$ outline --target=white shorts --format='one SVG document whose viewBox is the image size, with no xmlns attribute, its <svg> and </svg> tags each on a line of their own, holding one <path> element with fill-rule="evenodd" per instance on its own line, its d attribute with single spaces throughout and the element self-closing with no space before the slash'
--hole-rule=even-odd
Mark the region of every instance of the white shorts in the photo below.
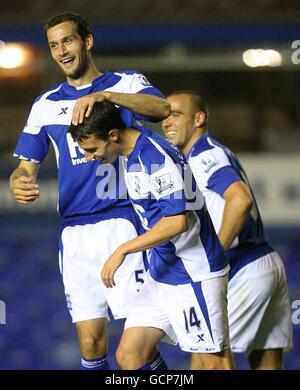
<svg viewBox="0 0 300 390">
<path fill-rule="evenodd" d="M 221 351 L 229 347 L 229 341 L 227 311 L 227 275 L 220 277 L 210 279 L 196 283 L 180 285 L 170 285 L 157 282 L 152 279 L 148 271 L 145 278 L 145 282 L 142 287 L 132 306 L 125 323 L 125 328 L 138 327 L 153 327 L 163 330 L 170 339 L 173 344 L 178 344 L 183 351 L 190 352 L 213 353 Z"/>
<path fill-rule="evenodd" d="M 100 275 L 103 264 L 119 245 L 137 236 L 137 232 L 142 233 L 140 222 L 135 212 L 126 213 L 120 218 L 113 218 L 101 220 L 97 222 L 83 225 L 67 226 L 63 227 L 61 234 L 60 251 L 60 266 L 64 284 L 67 303 L 73 322 L 99 318 L 108 318 L 108 305 L 115 319 L 126 318 L 130 306 L 143 282 L 144 274 L 143 253 L 129 254 L 122 265 L 117 271 L 115 275 L 116 286 L 111 289 L 105 288 Z"/>
<path fill-rule="evenodd" d="M 233 352 L 243 352 L 248 356 L 253 350 L 259 350 L 283 348 L 284 350 L 288 350 L 292 348 L 292 335 L 291 312 L 284 266 L 277 252 L 273 252 L 245 266 L 235 274 L 229 282 L 228 287 L 228 310 L 231 346 Z"/>
</svg>

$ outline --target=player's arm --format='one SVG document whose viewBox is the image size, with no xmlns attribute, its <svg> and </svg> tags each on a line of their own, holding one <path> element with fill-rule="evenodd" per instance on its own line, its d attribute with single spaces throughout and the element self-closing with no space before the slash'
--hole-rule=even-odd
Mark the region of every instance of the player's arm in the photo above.
<svg viewBox="0 0 300 390">
<path fill-rule="evenodd" d="M 96 102 L 109 101 L 119 106 L 126 108 L 135 113 L 144 116 L 150 117 L 159 120 L 164 119 L 170 115 L 170 105 L 168 101 L 161 97 L 144 93 L 121 93 L 106 91 L 102 91 L 87 95 L 78 99 L 74 107 L 72 117 L 72 123 L 76 125 L 83 122 L 84 117 L 88 117 L 92 110 L 93 106 Z"/>
<path fill-rule="evenodd" d="M 139 252 L 152 248 L 164 242 L 168 241 L 177 235 L 184 232 L 188 229 L 188 221 L 186 213 L 164 217 L 157 222 L 152 228 L 145 233 L 121 245 L 109 258 L 104 265 L 101 273 L 101 277 L 106 287 L 113 287 L 115 284 L 114 279 L 114 275 L 119 266 L 122 264 L 128 254 Z"/>
<path fill-rule="evenodd" d="M 249 190 L 245 183 L 242 181 L 236 181 L 229 186 L 225 191 L 223 195 L 224 201 L 225 199 L 225 204 L 222 222 L 220 230 L 218 234 L 219 239 L 225 250 L 228 250 L 236 236 L 239 234 L 243 227 L 250 212 L 253 203 L 253 199 Z"/>
<path fill-rule="evenodd" d="M 17 202 L 26 205 L 32 202 L 39 197 L 39 186 L 36 182 L 38 173 L 40 166 L 39 164 L 33 163 L 26 161 L 22 160 L 17 168 L 13 172 L 10 177 L 10 190 L 12 194 L 15 198 Z"/>
</svg>

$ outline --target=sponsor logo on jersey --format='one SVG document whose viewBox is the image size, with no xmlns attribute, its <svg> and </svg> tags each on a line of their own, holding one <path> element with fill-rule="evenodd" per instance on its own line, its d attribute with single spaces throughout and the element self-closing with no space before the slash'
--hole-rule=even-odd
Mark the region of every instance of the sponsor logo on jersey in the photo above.
<svg viewBox="0 0 300 390">
<path fill-rule="evenodd" d="M 63 107 L 65 108 L 61 107 L 61 112 L 58 113 L 57 116 L 64 115 L 62 114 L 66 115 L 67 113 L 67 109 L 68 111 L 69 107 Z"/>
<path fill-rule="evenodd" d="M 70 133 L 65 134 L 67 138 L 67 142 L 69 150 L 72 163 L 72 165 L 79 165 L 87 162 L 86 158 L 84 156 L 84 151 L 80 148 L 79 144 L 75 141 Z"/>
<path fill-rule="evenodd" d="M 197 335 L 198 338 L 197 343 L 202 342 L 200 341 L 204 341 L 204 333 L 200 334 Z"/>
</svg>

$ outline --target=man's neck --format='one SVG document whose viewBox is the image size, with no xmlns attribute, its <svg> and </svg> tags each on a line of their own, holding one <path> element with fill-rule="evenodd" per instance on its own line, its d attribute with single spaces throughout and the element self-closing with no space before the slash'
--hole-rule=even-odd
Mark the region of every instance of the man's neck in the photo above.
<svg viewBox="0 0 300 390">
<path fill-rule="evenodd" d="M 132 152 L 135 147 L 137 140 L 141 133 L 141 131 L 135 129 L 127 128 L 120 132 L 120 143 L 122 147 L 122 154 L 123 156 L 127 156 Z"/>
<path fill-rule="evenodd" d="M 91 84 L 93 81 L 95 79 L 103 74 L 102 72 L 98 71 L 94 64 L 95 63 L 93 63 L 89 65 L 88 69 L 85 74 L 81 77 L 77 79 L 74 79 L 67 77 L 67 80 L 68 84 L 73 86 L 77 88 L 80 87 Z"/>
<path fill-rule="evenodd" d="M 203 128 L 196 128 L 190 139 L 188 140 L 187 144 L 183 147 L 182 148 L 183 153 L 187 156 L 196 142 L 206 133 L 206 130 Z"/>
</svg>

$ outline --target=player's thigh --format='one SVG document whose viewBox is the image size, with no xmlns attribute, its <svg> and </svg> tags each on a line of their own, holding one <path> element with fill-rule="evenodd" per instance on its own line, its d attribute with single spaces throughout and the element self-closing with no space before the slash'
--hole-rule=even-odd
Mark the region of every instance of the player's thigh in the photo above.
<svg viewBox="0 0 300 390">
<path fill-rule="evenodd" d="M 107 304 L 111 308 L 114 318 L 125 318 L 132 300 L 137 293 L 143 281 L 144 267 L 142 253 L 130 254 L 116 273 L 116 287 L 112 289 L 106 289 L 99 276 L 104 263 L 119 245 L 137 236 L 139 225 L 134 212 L 125 214 L 122 218 L 103 219 L 96 222 L 84 225 L 68 226 L 62 230 L 60 250 L 61 256 L 61 269 L 64 283 L 68 306 L 73 322 L 77 322 L 94 318 L 107 317 Z"/>
<path fill-rule="evenodd" d="M 162 285 L 160 287 L 163 292 L 164 300 L 164 308 L 175 332 L 181 349 L 187 352 L 195 352 L 210 353 L 219 352 L 228 348 L 229 344 L 229 337 L 227 311 L 227 276 L 223 276 L 206 280 L 200 282 L 174 286 Z"/>
<path fill-rule="evenodd" d="M 145 281 L 136 297 L 135 298 L 130 309 L 128 316 L 125 323 L 125 329 L 136 328 L 152 328 L 161 330 L 166 336 L 163 341 L 173 344 L 177 344 L 178 341 L 163 303 L 165 298 L 164 291 L 159 288 L 161 284 L 154 281 L 148 271 L 145 276 Z"/>
<path fill-rule="evenodd" d="M 145 266 L 144 261 L 145 259 L 142 252 L 139 252 L 127 255 L 123 263 L 117 270 L 114 278 L 116 284 L 114 288 L 106 290 L 106 297 L 112 313 L 115 319 L 126 318 L 133 301 L 141 287 L 144 281 Z M 110 231 L 108 243 L 109 255 L 110 255 L 122 244 L 136 237 L 139 231 L 139 225 L 140 223 L 135 213 L 126 215 L 122 218 L 117 218 L 113 220 L 108 228 Z"/>
<path fill-rule="evenodd" d="M 85 225 L 67 226 L 62 230 L 60 244 L 60 251 L 61 269 L 65 290 L 67 305 L 73 321 L 75 323 L 96 318 L 107 317 L 107 301 L 105 295 L 105 287 L 100 278 L 100 273 L 101 265 L 104 260 L 101 246 L 99 243 L 99 230 L 102 225 L 102 221 L 94 224 Z"/>
<path fill-rule="evenodd" d="M 285 318 L 289 318 L 290 309 L 285 279 L 284 266 L 275 251 L 243 267 L 229 282 L 228 299 L 228 309 L 230 332 L 231 345 L 234 352 L 244 352 L 248 355 L 254 350 L 278 348 L 287 346 L 281 340 L 286 339 L 284 328 L 289 327 Z"/>
<path fill-rule="evenodd" d="M 252 346 L 252 351 L 266 350 L 270 350 L 270 361 L 275 360 L 271 357 L 279 356 L 279 353 L 275 351 L 282 349 L 285 351 L 289 351 L 292 347 L 292 333 L 291 310 L 288 291 L 284 273 L 283 264 L 278 268 L 276 288 L 275 287 L 270 301 L 264 313 L 264 315 Z M 275 367 L 279 367 L 277 363 Z"/>
</svg>

